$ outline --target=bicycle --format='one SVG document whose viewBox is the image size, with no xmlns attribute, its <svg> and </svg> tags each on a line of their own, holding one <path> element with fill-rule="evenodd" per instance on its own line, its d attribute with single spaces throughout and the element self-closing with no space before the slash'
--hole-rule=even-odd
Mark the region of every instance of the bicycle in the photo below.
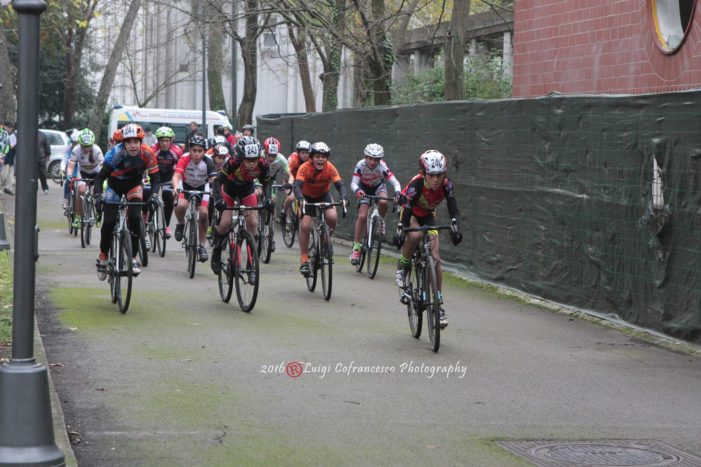
<svg viewBox="0 0 701 467">
<path fill-rule="evenodd" d="M 149 203 L 147 211 L 148 218 L 148 222 L 146 226 L 146 231 L 150 244 L 151 252 L 158 253 L 160 257 L 164 257 L 166 250 L 166 241 L 164 219 L 164 210 L 162 200 L 158 196 L 155 203 Z"/>
<path fill-rule="evenodd" d="M 182 190 L 182 192 L 188 196 L 188 207 L 185 216 L 185 222 L 182 240 L 182 246 L 186 249 L 187 267 L 189 278 L 193 278 L 195 273 L 195 268 L 198 257 L 198 250 L 199 242 L 198 238 L 199 232 L 199 211 L 197 206 L 197 202 L 203 195 L 211 193 L 209 191 L 195 190 Z"/>
<path fill-rule="evenodd" d="M 64 209 L 64 215 L 67 219 L 69 231 L 69 235 L 77 236 L 78 228 L 74 227 L 75 217 L 76 219 L 75 204 L 75 193 L 74 191 L 76 183 L 80 180 L 75 180 L 69 181 L 69 195 L 66 206 Z"/>
<path fill-rule="evenodd" d="M 307 288 L 310 292 L 314 291 L 316 286 L 318 273 L 320 270 L 323 296 L 326 301 L 330 300 L 332 289 L 332 281 L 333 249 L 329 235 L 329 228 L 325 220 L 325 211 L 327 207 L 334 206 L 343 206 L 343 218 L 345 218 L 347 211 L 343 201 L 329 203 L 325 202 L 311 203 L 306 203 L 306 206 L 314 206 L 318 208 L 313 220 L 313 224 L 310 231 L 309 252 L 309 258 L 310 274 L 305 277 Z"/>
<path fill-rule="evenodd" d="M 369 213 L 361 242 L 360 258 L 355 270 L 359 273 L 361 273 L 367 256 L 367 275 L 370 279 L 374 279 L 379 264 L 380 252 L 382 247 L 384 224 L 384 220 L 379 213 L 377 202 L 379 200 L 385 200 L 392 201 L 394 198 L 383 197 L 372 195 L 365 195 L 364 197 L 369 199 L 368 209 Z M 392 212 L 395 212 L 396 205 L 393 205 Z"/>
<path fill-rule="evenodd" d="M 245 212 L 264 209 L 260 206 L 251 207 L 238 205 L 222 209 L 236 211 L 228 230 L 222 247 L 219 271 L 217 275 L 220 295 L 223 302 L 228 303 L 231 297 L 234 284 L 236 289 L 238 303 L 242 311 L 250 313 L 255 305 L 259 286 L 260 269 L 258 253 L 254 239 L 246 227 Z"/>
<path fill-rule="evenodd" d="M 266 264 L 270 262 L 271 256 L 275 249 L 274 237 L 275 225 L 278 221 L 278 215 L 274 204 L 268 207 L 259 211 L 259 217 L 257 241 L 259 258 Z M 290 189 L 289 185 L 272 184 L 272 189 L 281 191 L 285 189 Z"/>
<path fill-rule="evenodd" d="M 412 254 L 410 270 L 406 276 L 404 289 L 400 288 L 400 301 L 407 306 L 408 315 L 412 336 L 418 339 L 421 335 L 423 318 L 422 313 L 426 311 L 429 338 L 434 352 L 438 352 L 440 344 L 440 313 L 442 301 L 441 294 L 438 289 L 435 260 L 430 252 L 430 239 L 429 232 L 450 229 L 457 233 L 457 225 L 454 221 L 451 225 L 412 227 L 403 227 L 401 232 L 423 232 L 421 241 Z"/>
<path fill-rule="evenodd" d="M 281 226 L 283 241 L 288 248 L 292 247 L 294 243 L 296 233 L 299 229 L 299 221 L 301 212 L 298 199 L 294 198 L 292 203 L 290 206 L 290 215 L 286 215 L 286 222 Z"/>
<path fill-rule="evenodd" d="M 144 202 L 127 202 L 125 194 L 121 196 L 119 207 L 118 220 L 115 225 L 112 242 L 110 248 L 107 266 L 107 274 L 110 287 L 111 297 L 112 303 L 117 303 L 120 313 L 126 313 L 130 303 L 133 274 L 131 236 L 132 235 L 127 226 L 127 208 L 130 206 L 143 206 Z M 126 282 L 124 291 L 122 282 L 123 278 Z"/>
<path fill-rule="evenodd" d="M 81 200 L 81 216 L 80 221 L 81 247 L 84 248 L 90 243 L 92 227 L 97 223 L 98 218 L 94 203 L 93 188 L 94 180 L 87 180 L 87 186 L 84 194 L 80 196 Z"/>
</svg>

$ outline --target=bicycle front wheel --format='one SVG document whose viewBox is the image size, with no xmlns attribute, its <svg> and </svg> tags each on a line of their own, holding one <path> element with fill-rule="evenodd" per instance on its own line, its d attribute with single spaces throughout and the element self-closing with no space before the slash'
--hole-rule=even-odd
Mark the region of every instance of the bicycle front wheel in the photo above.
<svg viewBox="0 0 701 467">
<path fill-rule="evenodd" d="M 319 249 L 320 253 L 318 259 L 322 285 L 323 296 L 326 301 L 330 300 L 332 289 L 332 277 L 333 254 L 328 233 L 325 228 L 321 233 L 319 241 Z"/>
<path fill-rule="evenodd" d="M 89 196 L 85 204 L 84 216 L 87 218 L 87 221 L 85 237 L 85 243 L 90 246 L 91 237 L 91 233 L 92 229 L 95 224 L 96 220 L 96 213 L 94 204 L 92 196 Z"/>
<path fill-rule="evenodd" d="M 225 303 L 229 302 L 233 292 L 234 266 L 236 262 L 234 256 L 236 248 L 231 237 L 228 237 L 222 248 L 221 254 L 220 267 L 218 275 L 218 285 L 221 299 Z"/>
<path fill-rule="evenodd" d="M 146 235 L 147 235 L 145 223 L 140 213 L 140 231 L 138 234 L 138 253 L 142 267 L 146 267 L 148 264 L 148 250 L 146 243 Z"/>
<path fill-rule="evenodd" d="M 430 255 L 427 260 L 426 270 L 424 272 L 425 310 L 426 310 L 428 331 L 431 344 L 434 352 L 438 352 L 440 344 L 440 303 L 434 259 Z"/>
<path fill-rule="evenodd" d="M 117 268 L 118 272 L 117 277 L 118 300 L 117 301 L 120 312 L 126 313 L 130 303 L 133 274 L 131 242 L 130 234 L 127 228 L 120 232 L 119 249 L 117 260 Z"/>
<path fill-rule="evenodd" d="M 263 220 L 259 250 L 260 248 L 260 259 L 266 264 L 270 262 L 272 251 L 273 234 L 274 232 L 271 212 L 269 210 L 265 210 L 259 220 Z"/>
<path fill-rule="evenodd" d="M 309 262 L 310 274 L 305 277 L 307 288 L 310 292 L 314 292 L 317 282 L 317 275 L 318 269 L 317 265 L 318 261 L 318 249 L 317 234 L 314 228 L 310 231 L 309 252 Z"/>
<path fill-rule="evenodd" d="M 86 228 L 88 223 L 87 220 L 87 208 L 86 204 L 85 196 L 82 196 L 80 200 L 81 206 L 80 229 L 81 248 L 85 248 L 87 244 L 86 239 L 87 239 L 86 234 Z"/>
<path fill-rule="evenodd" d="M 378 268 L 382 242 L 381 229 L 381 221 L 379 217 L 373 217 L 371 224 L 371 235 L 368 240 L 367 259 L 368 263 L 367 268 L 367 274 L 370 279 L 374 279 Z"/>
<path fill-rule="evenodd" d="M 251 312 L 256 302 L 260 278 L 259 261 L 255 241 L 248 231 L 242 230 L 237 235 L 236 249 L 234 257 L 235 261 L 234 269 L 234 279 L 238 302 L 241 309 L 246 312 Z"/>
<path fill-rule="evenodd" d="M 189 278 L 194 278 L 195 270 L 197 259 L 197 226 L 193 215 L 193 217 L 188 218 L 186 226 L 187 234 L 186 238 L 187 264 L 187 269 L 189 274 Z"/>
<path fill-rule="evenodd" d="M 293 246 L 295 238 L 296 231 L 294 222 L 291 217 L 286 217 L 285 223 L 281 225 L 282 236 L 284 244 L 289 248 Z"/>
<path fill-rule="evenodd" d="M 412 336 L 418 339 L 420 337 L 422 330 L 423 315 L 417 291 L 423 289 L 423 273 L 421 269 L 417 267 L 407 273 L 409 278 L 414 274 L 414 281 L 409 280 L 405 290 L 403 299 L 406 303 L 409 322 Z"/>
<path fill-rule="evenodd" d="M 157 251 L 160 257 L 164 257 L 166 249 L 165 229 L 163 208 L 160 204 L 153 210 L 153 223 L 155 231 L 154 233 L 155 251 Z"/>
</svg>

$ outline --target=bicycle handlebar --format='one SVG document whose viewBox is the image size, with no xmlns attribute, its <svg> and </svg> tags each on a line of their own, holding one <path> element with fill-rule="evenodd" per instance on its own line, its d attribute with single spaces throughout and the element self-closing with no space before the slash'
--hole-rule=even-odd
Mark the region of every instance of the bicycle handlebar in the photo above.
<svg viewBox="0 0 701 467">
<path fill-rule="evenodd" d="M 402 232 L 406 233 L 409 232 L 425 232 L 433 230 L 445 230 L 449 229 L 454 231 L 458 228 L 456 224 L 449 224 L 445 225 L 430 226 L 428 225 L 417 227 L 402 227 Z"/>
<path fill-rule="evenodd" d="M 342 213 L 342 217 L 345 218 L 347 213 L 347 208 L 343 201 L 339 201 L 330 203 L 326 202 L 306 202 L 305 200 L 305 205 L 308 206 L 314 206 L 322 208 L 330 207 L 335 206 L 342 206 L 343 208 Z"/>
</svg>

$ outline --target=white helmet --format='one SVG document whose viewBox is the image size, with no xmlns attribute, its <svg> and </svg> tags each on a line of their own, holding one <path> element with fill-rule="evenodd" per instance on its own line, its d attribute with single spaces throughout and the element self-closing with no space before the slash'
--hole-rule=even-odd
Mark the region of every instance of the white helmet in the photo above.
<svg viewBox="0 0 701 467">
<path fill-rule="evenodd" d="M 447 159 L 442 153 L 436 150 L 429 150 L 420 155 L 419 161 L 419 166 L 422 171 L 427 174 L 444 174 L 447 170 Z"/>
<path fill-rule="evenodd" d="M 226 137 L 222 135 L 216 135 L 214 138 L 214 144 L 222 144 L 227 142 Z"/>
<path fill-rule="evenodd" d="M 373 158 L 379 159 L 383 158 L 384 154 L 384 150 L 382 146 L 378 144 L 372 143 L 366 146 L 364 151 L 364 155 Z"/>
</svg>

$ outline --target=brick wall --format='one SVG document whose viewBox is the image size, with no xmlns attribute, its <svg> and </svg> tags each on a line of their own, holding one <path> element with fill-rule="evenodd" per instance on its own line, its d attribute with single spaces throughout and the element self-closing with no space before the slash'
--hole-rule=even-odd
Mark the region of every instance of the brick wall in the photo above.
<svg viewBox="0 0 701 467">
<path fill-rule="evenodd" d="M 533 97 L 555 92 L 566 94 L 585 93 L 600 93 L 604 94 L 665 92 L 701 88 L 701 4 L 696 6 L 691 26 L 684 43 L 674 54 L 665 53 L 658 45 L 649 0 L 517 0 L 515 6 L 514 43 L 513 97 Z"/>
</svg>

